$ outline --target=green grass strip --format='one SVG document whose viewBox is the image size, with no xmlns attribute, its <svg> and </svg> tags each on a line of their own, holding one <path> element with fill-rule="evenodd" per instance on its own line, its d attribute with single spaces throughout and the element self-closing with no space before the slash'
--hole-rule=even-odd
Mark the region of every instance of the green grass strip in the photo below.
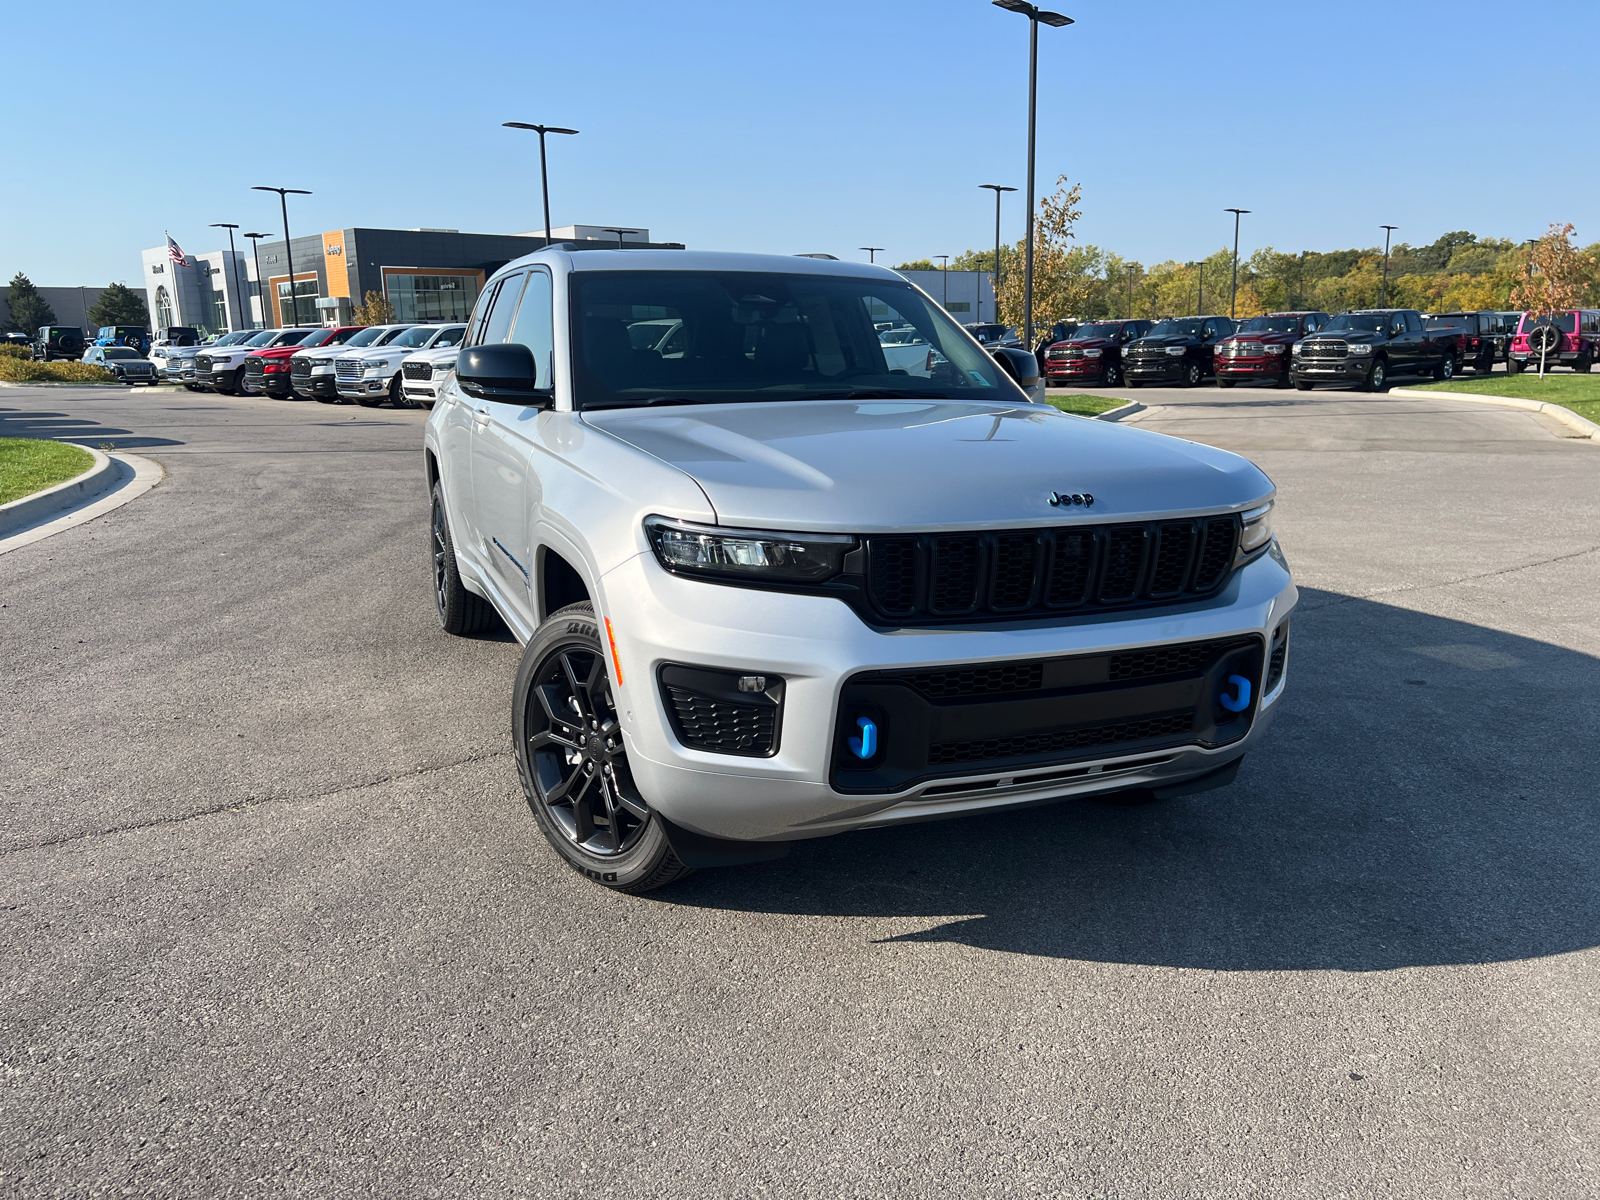
<svg viewBox="0 0 1600 1200">
<path fill-rule="evenodd" d="M 1065 412 L 1077 415 L 1092 416 L 1126 405 L 1128 401 L 1123 398 L 1102 396 L 1087 394 L 1057 394 L 1047 394 L 1047 403 Z"/>
<path fill-rule="evenodd" d="M 49 440 L 0 438 L 0 503 L 8 503 L 69 480 L 89 469 L 94 460 L 88 452 L 78 446 Z"/>
</svg>

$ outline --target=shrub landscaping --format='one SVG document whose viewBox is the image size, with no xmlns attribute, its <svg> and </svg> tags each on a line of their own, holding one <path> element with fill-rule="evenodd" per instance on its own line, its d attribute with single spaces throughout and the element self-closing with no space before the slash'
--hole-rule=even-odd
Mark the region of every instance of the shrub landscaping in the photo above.
<svg viewBox="0 0 1600 1200">
<path fill-rule="evenodd" d="M 24 439 L 0 438 L 0 504 L 8 503 L 69 480 L 89 469 L 94 460 L 88 452 L 75 445 L 43 439 Z"/>
<path fill-rule="evenodd" d="M 0 381 L 23 383 L 40 382 L 114 383 L 117 379 L 111 372 L 97 365 L 68 361 L 43 362 L 7 355 L 0 355 Z"/>
</svg>

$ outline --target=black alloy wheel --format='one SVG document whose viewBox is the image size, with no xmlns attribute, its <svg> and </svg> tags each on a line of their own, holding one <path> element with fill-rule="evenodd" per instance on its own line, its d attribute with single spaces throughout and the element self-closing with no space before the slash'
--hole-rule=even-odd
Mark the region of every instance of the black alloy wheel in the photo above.
<svg viewBox="0 0 1600 1200">
<path fill-rule="evenodd" d="M 1183 382 L 1186 387 L 1199 387 L 1203 380 L 1203 372 L 1199 364 L 1195 362 L 1188 362 L 1184 369 Z"/>
<path fill-rule="evenodd" d="M 1387 390 L 1387 375 L 1385 362 L 1381 358 L 1375 360 L 1364 385 L 1364 390 L 1371 392 L 1383 392 Z"/>
<path fill-rule="evenodd" d="M 528 803 L 545 837 L 572 869 L 605 886 L 630 893 L 644 892 L 690 873 L 674 853 L 663 826 L 640 793 L 630 770 L 604 643 L 591 605 L 583 602 L 550 614 L 525 649 L 517 680 L 513 716 L 518 765 Z"/>
<path fill-rule="evenodd" d="M 1108 362 L 1103 369 L 1103 384 L 1108 387 L 1116 387 L 1121 385 L 1123 381 L 1123 373 L 1119 363 L 1115 362 Z"/>
</svg>

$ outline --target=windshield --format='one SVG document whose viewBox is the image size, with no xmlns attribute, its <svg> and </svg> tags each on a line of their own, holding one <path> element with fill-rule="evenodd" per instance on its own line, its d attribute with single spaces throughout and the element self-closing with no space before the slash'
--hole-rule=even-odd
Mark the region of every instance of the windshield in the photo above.
<svg viewBox="0 0 1600 1200">
<path fill-rule="evenodd" d="M 1388 328 L 1392 318 L 1386 314 L 1365 314 L 1345 313 L 1334 317 L 1325 328 L 1326 331 L 1355 331 L 1376 332 Z"/>
<path fill-rule="evenodd" d="M 1561 333 L 1568 334 L 1574 333 L 1576 329 L 1576 319 L 1574 313 L 1560 313 L 1552 320 L 1549 314 L 1538 314 L 1530 313 L 1524 314 L 1522 324 L 1519 332 L 1525 333 L 1540 325 L 1554 324 Z"/>
<path fill-rule="evenodd" d="M 268 346 L 282 333 L 278 330 L 265 330 L 250 338 L 244 344 L 249 347 Z"/>
<path fill-rule="evenodd" d="M 465 332 L 465 326 L 460 327 L 451 327 L 444 330 L 432 345 L 433 349 L 454 347 L 459 345 Z"/>
<path fill-rule="evenodd" d="M 1094 338 L 1114 338 L 1120 334 L 1123 326 L 1119 323 L 1100 323 L 1084 325 L 1073 333 L 1071 340 L 1082 340 Z"/>
<path fill-rule="evenodd" d="M 1237 332 L 1246 333 L 1294 333 L 1300 330 L 1301 317 L 1280 317 L 1258 316 L 1243 323 Z"/>
<path fill-rule="evenodd" d="M 313 332 L 297 344 L 304 347 L 314 347 L 327 344 L 333 336 L 332 331 L 327 329 L 323 329 Z"/>
<path fill-rule="evenodd" d="M 398 348 L 412 348 L 424 345 L 437 331 L 435 327 L 419 326 L 406 331 L 392 341 L 392 345 Z"/>
<path fill-rule="evenodd" d="M 884 331 L 879 336 L 880 345 L 901 345 L 926 344 L 926 339 L 912 326 Z"/>
<path fill-rule="evenodd" d="M 222 336 L 211 344 L 217 346 L 236 345 L 254 336 L 254 331 L 235 331 Z"/>
<path fill-rule="evenodd" d="M 345 329 L 334 332 L 332 336 L 323 344 L 332 345 L 344 345 L 350 342 L 354 336 L 361 332 L 355 329 Z"/>
<path fill-rule="evenodd" d="M 379 336 L 372 344 L 379 346 L 387 345 L 394 342 L 404 333 L 413 327 L 399 326 L 381 330 Z"/>
<path fill-rule="evenodd" d="M 383 327 L 367 327 L 354 334 L 345 345 L 354 348 L 371 345 L 379 338 L 384 331 Z"/>
<path fill-rule="evenodd" d="M 1154 326 L 1149 336 L 1199 336 L 1204 322 L 1204 318 L 1191 318 L 1187 319 L 1170 319 L 1161 321 Z"/>
<path fill-rule="evenodd" d="M 904 281 L 816 274 L 690 271 L 580 271 L 573 274 L 573 343 L 576 391 L 580 407 L 609 407 L 653 403 L 726 403 L 817 398 L 955 398 L 1011 402 L 1017 398 L 1015 389 L 1002 383 L 999 368 L 938 308 Z M 629 327 L 645 322 L 677 322 L 675 332 L 652 349 L 635 349 Z M 891 332 L 913 329 L 922 341 L 882 342 L 875 326 L 887 321 Z"/>
<path fill-rule="evenodd" d="M 305 344 L 314 344 L 308 341 L 322 331 L 318 330 L 309 331 L 301 329 L 282 331 L 274 345 L 283 346 Z"/>
<path fill-rule="evenodd" d="M 103 357 L 108 360 L 116 359 L 116 360 L 139 359 L 141 357 L 136 351 L 126 348 L 109 348 L 104 351 Z"/>
</svg>

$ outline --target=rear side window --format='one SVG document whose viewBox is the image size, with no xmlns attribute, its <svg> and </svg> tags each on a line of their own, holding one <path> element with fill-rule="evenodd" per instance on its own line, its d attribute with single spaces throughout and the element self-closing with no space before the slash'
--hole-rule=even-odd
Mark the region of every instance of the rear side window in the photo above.
<svg viewBox="0 0 1600 1200">
<path fill-rule="evenodd" d="M 536 383 L 541 390 L 552 387 L 554 341 L 552 303 L 552 283 L 550 274 L 541 268 L 529 272 L 528 281 L 509 336 L 506 340 L 527 345 L 532 353 L 536 367 Z"/>
</svg>

